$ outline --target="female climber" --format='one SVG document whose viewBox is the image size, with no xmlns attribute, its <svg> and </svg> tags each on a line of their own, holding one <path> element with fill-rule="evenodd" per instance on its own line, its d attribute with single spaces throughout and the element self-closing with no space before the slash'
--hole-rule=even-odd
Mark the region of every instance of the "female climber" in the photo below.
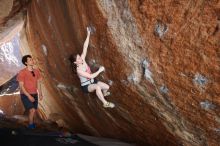
<svg viewBox="0 0 220 146">
<path fill-rule="evenodd" d="M 77 74 L 79 78 L 81 83 L 81 87 L 84 93 L 94 92 L 95 91 L 98 98 L 102 101 L 103 105 L 103 107 L 108 108 L 114 108 L 115 106 L 113 103 L 106 101 L 104 97 L 110 95 L 110 92 L 108 92 L 110 86 L 105 83 L 100 81 L 97 81 L 97 79 L 95 79 L 99 74 L 105 70 L 106 69 L 102 66 L 94 73 L 91 72 L 90 68 L 87 63 L 86 64 L 85 58 L 87 54 L 87 50 L 89 43 L 91 28 L 89 27 L 87 27 L 87 36 L 83 46 L 83 51 L 81 55 L 77 54 L 74 58 L 74 62 L 73 63 L 77 66 L 76 68 Z"/>
</svg>

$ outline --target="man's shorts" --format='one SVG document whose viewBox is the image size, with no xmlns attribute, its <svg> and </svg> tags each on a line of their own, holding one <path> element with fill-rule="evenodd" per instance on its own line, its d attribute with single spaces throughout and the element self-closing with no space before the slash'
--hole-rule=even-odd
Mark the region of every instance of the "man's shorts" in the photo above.
<svg viewBox="0 0 220 146">
<path fill-rule="evenodd" d="M 28 97 L 24 94 L 21 94 L 21 99 L 24 106 L 26 110 L 28 110 L 32 108 L 33 108 L 37 109 L 38 107 L 38 94 L 31 94 L 31 96 L 36 100 L 33 102 L 31 102 Z"/>
<path fill-rule="evenodd" d="M 83 86 L 81 86 L 82 89 L 84 93 L 89 93 L 88 88 L 89 85 L 98 83 L 98 80 L 96 79 L 94 79 L 94 82 L 90 84 Z"/>
</svg>

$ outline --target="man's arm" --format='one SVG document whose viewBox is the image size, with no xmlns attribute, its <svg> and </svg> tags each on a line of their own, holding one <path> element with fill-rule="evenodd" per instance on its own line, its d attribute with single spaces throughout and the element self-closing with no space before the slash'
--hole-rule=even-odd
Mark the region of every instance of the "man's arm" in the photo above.
<svg viewBox="0 0 220 146">
<path fill-rule="evenodd" d="M 24 83 L 19 81 L 19 85 L 24 94 L 26 95 L 31 102 L 34 102 L 35 100 L 26 90 L 24 87 Z"/>
<path fill-rule="evenodd" d="M 87 37 L 84 43 L 83 47 L 83 51 L 81 55 L 81 57 L 84 61 L 87 54 L 87 51 L 89 43 L 90 35 L 90 31 L 88 27 L 87 28 Z"/>
<path fill-rule="evenodd" d="M 38 79 L 37 83 L 38 95 L 40 100 L 44 99 L 43 98 L 42 93 L 41 83 L 42 85 L 42 79 Z"/>
</svg>

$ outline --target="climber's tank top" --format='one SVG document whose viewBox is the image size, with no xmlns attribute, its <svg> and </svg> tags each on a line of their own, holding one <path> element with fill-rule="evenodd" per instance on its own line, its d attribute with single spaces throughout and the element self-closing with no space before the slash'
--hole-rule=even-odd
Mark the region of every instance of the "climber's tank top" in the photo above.
<svg viewBox="0 0 220 146">
<path fill-rule="evenodd" d="M 82 76 L 78 75 L 81 83 L 81 86 L 85 86 L 90 84 L 94 82 L 94 79 L 87 78 Z M 83 64 L 82 71 L 92 74 L 91 73 L 91 69 L 90 68 L 86 63 L 84 66 Z"/>
</svg>

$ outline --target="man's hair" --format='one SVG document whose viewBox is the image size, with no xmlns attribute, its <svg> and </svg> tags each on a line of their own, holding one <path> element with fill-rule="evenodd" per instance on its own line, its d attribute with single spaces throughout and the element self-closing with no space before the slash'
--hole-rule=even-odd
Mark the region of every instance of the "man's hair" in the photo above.
<svg viewBox="0 0 220 146">
<path fill-rule="evenodd" d="M 26 61 L 27 63 L 27 58 L 32 58 L 32 56 L 30 55 L 26 55 L 22 57 L 22 63 L 26 66 L 27 66 Z"/>
</svg>

